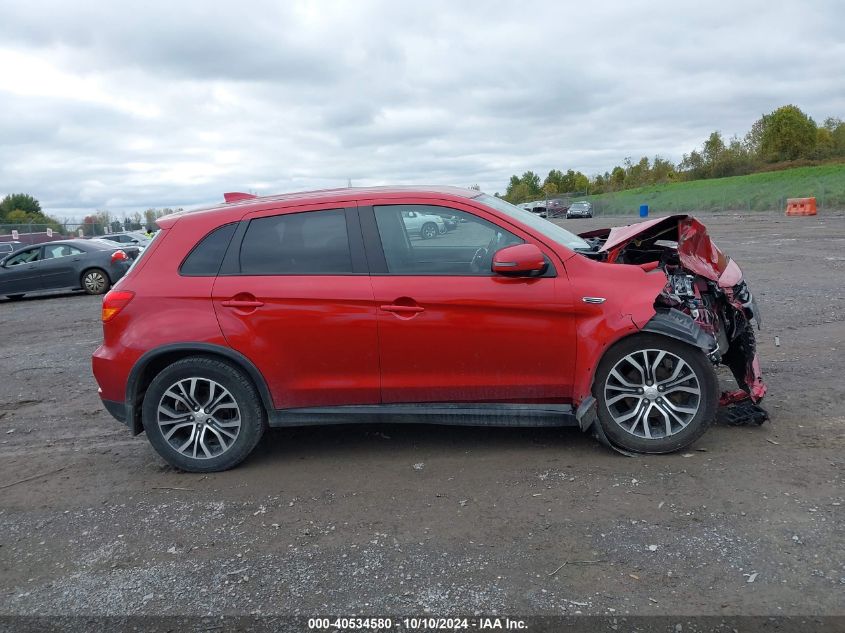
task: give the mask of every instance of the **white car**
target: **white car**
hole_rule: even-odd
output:
[[[123,233],[113,233],[104,235],[99,238],[127,246],[136,246],[142,250],[150,243],[151,239],[142,233],[132,232],[125,232]]]
[[[402,217],[406,230],[409,235],[417,235],[424,239],[430,239],[440,234],[445,233],[447,229],[443,218],[438,215],[425,214],[412,211],[402,211]]]

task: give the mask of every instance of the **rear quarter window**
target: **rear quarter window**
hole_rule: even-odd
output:
[[[216,276],[220,269],[225,254],[237,227],[237,223],[232,223],[216,228],[197,243],[180,267],[180,274],[187,276]]]

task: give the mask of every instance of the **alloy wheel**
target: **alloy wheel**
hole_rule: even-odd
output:
[[[241,430],[241,417],[238,405],[231,393],[213,379],[195,377],[179,380],[166,390],[159,401],[157,422],[163,437],[174,450],[183,455],[195,459],[209,459],[217,457],[228,451],[235,442]]]
[[[614,422],[628,433],[638,438],[653,439],[665,438],[677,434],[686,428],[696,415],[702,402],[700,381],[693,368],[679,356],[665,350],[655,349],[646,349],[632,352],[617,362],[611,370],[605,382],[604,391],[605,403]]]

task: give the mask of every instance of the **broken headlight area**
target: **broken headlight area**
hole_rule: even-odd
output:
[[[598,230],[582,235],[594,248],[589,257],[612,263],[638,265],[647,271],[659,267],[666,275],[667,281],[663,290],[655,300],[655,308],[658,313],[676,310],[690,317],[699,328],[714,340],[709,356],[714,362],[726,365],[731,371],[738,384],[738,390],[723,393],[719,404],[735,408],[734,423],[758,422],[768,416],[757,404],[765,395],[766,387],[761,374],[752,319],[760,326],[759,310],[737,264],[712,242],[703,224],[691,216],[677,215],[619,228]]]

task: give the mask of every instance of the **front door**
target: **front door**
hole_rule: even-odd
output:
[[[37,291],[42,289],[40,273],[41,259],[41,246],[36,246],[20,252],[4,261],[0,273],[0,295],[18,294]]]
[[[213,288],[213,301],[218,320],[229,345],[242,353],[258,367],[265,379],[277,409],[365,404],[377,404],[379,400],[378,346],[375,303],[363,253],[363,246],[356,209],[309,207],[283,213],[279,210],[258,213],[245,219],[248,225],[238,248],[237,273],[218,275]]]
[[[506,246],[534,240],[514,227],[505,228],[478,210],[421,204],[393,204],[362,208],[362,220],[376,228],[368,231],[368,251],[377,250],[372,281],[378,312],[383,403],[464,402],[562,403],[570,400],[575,358],[574,331],[568,283],[562,266],[551,251],[537,243],[548,256],[550,267],[545,276],[533,278],[507,277],[491,273],[492,254]],[[457,227],[447,233],[424,237],[407,219],[410,212],[417,218],[455,216]]]

